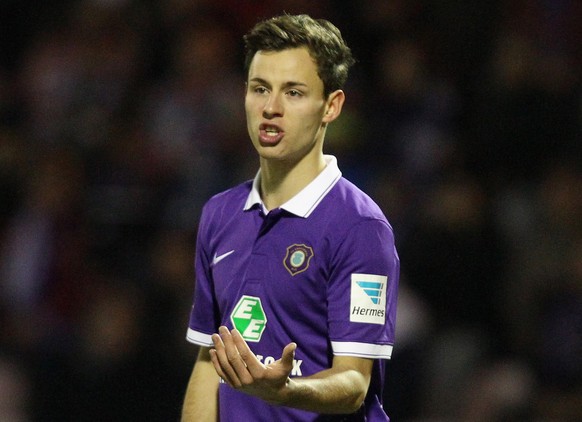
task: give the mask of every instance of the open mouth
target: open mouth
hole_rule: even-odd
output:
[[[264,131],[267,136],[275,137],[276,136],[280,133],[280,130],[276,127],[268,126],[266,127],[265,127]]]
[[[259,129],[259,137],[260,141],[264,144],[271,145],[277,143],[282,139],[284,135],[284,131],[279,127],[275,125],[267,124],[262,124]]]

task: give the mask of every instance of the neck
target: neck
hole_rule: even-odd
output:
[[[292,163],[281,161],[276,161],[261,159],[261,181],[260,185],[262,201],[267,209],[270,210],[277,208],[292,198],[316,178],[326,166],[322,153],[316,155],[304,157],[301,161]]]

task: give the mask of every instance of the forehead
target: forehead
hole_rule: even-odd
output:
[[[305,83],[311,85],[321,83],[317,70],[317,65],[305,47],[301,47],[279,51],[265,51],[261,50],[256,53],[251,63],[248,76],[249,80],[257,78],[274,83],[294,81]]]

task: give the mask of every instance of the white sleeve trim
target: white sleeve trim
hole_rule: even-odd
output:
[[[393,346],[391,345],[383,345],[355,342],[342,342],[332,341],[331,344],[334,356],[351,356],[368,358],[379,359],[390,359],[392,354]]]
[[[214,344],[210,335],[196,331],[188,327],[186,338],[189,342],[202,346],[209,347],[213,347]]]

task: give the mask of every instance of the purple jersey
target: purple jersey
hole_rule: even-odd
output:
[[[203,210],[197,240],[195,296],[187,336],[188,341],[203,346],[213,346],[211,336],[222,325],[238,329],[262,363],[268,364],[280,358],[283,348],[292,341],[298,345],[291,377],[308,376],[331,367],[333,355],[357,356],[375,359],[373,374],[365,404],[356,415],[327,417],[309,412],[270,405],[263,401],[236,391],[223,382],[219,386],[220,421],[315,421],[332,420],[389,421],[381,406],[384,371],[383,359],[390,359],[394,340],[399,264],[392,229],[378,206],[365,194],[342,176],[334,157],[326,156],[327,166],[321,174],[297,195],[279,208],[265,213],[258,191],[259,173],[255,179],[217,195],[208,201]]]

